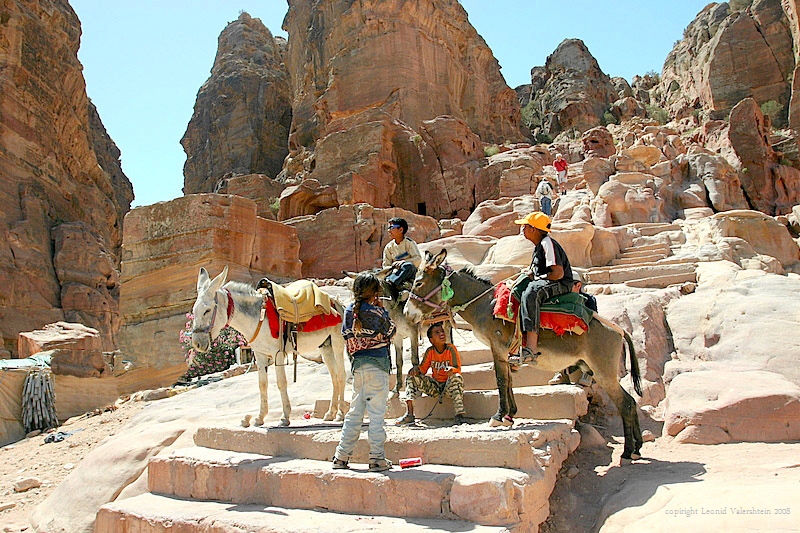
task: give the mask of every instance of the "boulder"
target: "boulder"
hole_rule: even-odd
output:
[[[697,270],[698,285],[696,291],[673,301],[666,309],[666,318],[671,332],[675,350],[675,360],[670,363],[673,369],[665,371],[665,380],[669,380],[671,374],[685,370],[762,370],[782,375],[800,387],[800,371],[797,367],[795,354],[800,353],[800,337],[791,333],[800,329],[800,301],[786,296],[800,292],[800,279],[766,273],[756,270],[744,270],[726,260],[712,263],[699,263]]]
[[[664,435],[675,436],[675,442],[698,444],[717,444],[729,442],[777,442],[794,441],[800,439],[800,387],[778,374],[761,371],[730,372],[725,371],[700,371],[680,373],[669,385],[664,416]]]
[[[227,178],[220,182],[219,194],[231,194],[244,197],[253,200],[257,207],[257,216],[272,220],[276,220],[276,210],[275,203],[280,197],[286,185],[270,178],[264,174],[246,174]]]
[[[686,225],[686,231],[689,243],[698,246],[708,243],[724,246],[727,238],[737,238],[745,241],[752,251],[749,255],[745,247],[744,253],[728,258],[738,263],[743,258],[752,257],[755,253],[775,258],[784,269],[791,268],[800,261],[800,249],[791,236],[786,226],[780,223],[774,218],[757,211],[743,210],[731,210],[700,219]]]
[[[584,155],[588,158],[593,156],[601,158],[607,158],[615,154],[616,150],[611,133],[603,126],[590,129],[584,133],[581,139],[582,147]]]
[[[98,352],[102,350],[102,340],[97,330],[78,323],[58,322],[46,325],[43,329],[19,333],[18,352],[20,360],[39,352],[58,349],[92,352]]]

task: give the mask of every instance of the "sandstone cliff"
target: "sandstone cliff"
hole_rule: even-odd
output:
[[[680,118],[698,110],[708,113],[712,118],[725,118],[735,104],[744,98],[751,97],[772,114],[772,118],[777,126],[786,124],[795,62],[791,24],[779,0],[754,0],[734,3],[708,4],[684,31],[684,38],[678,42],[665,61],[661,82],[656,91],[656,97],[660,105],[668,110],[671,116]]]
[[[596,60],[582,41],[578,39],[565,39],[547,59],[544,67],[534,67],[531,71],[531,84],[520,86],[516,90],[523,108],[523,122],[530,130],[533,139],[544,142],[550,142],[561,132],[577,128],[581,133],[591,128],[602,124],[604,114],[612,103],[623,96],[619,94],[613,81],[600,68]]]
[[[3,178],[0,193],[3,211],[0,217],[0,282],[5,288],[0,295],[1,357],[16,353],[17,334],[60,320],[77,318],[102,332],[104,350],[112,350],[119,321],[114,318],[118,312],[116,270],[122,235],[122,219],[133,197],[132,186],[120,169],[118,149],[105,133],[96,111],[89,101],[77,54],[80,37],[80,23],[66,0],[8,1],[3,2],[0,37],[0,174]],[[77,265],[94,263],[90,272],[78,273]],[[75,237],[87,245],[72,246]],[[88,259],[103,256],[100,264]]]
[[[238,20],[230,23],[219,36],[218,50],[210,77],[199,90],[193,116],[181,141],[188,158],[184,166],[184,193],[214,192],[223,178],[251,174],[264,174],[273,178],[280,172],[286,155],[291,119],[291,97],[288,73],[283,65],[282,52],[286,41],[274,37],[259,19],[254,19],[242,12]]]

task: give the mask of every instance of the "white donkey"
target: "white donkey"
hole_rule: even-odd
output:
[[[225,283],[228,269],[227,265],[220,274],[212,280],[204,268],[200,269],[197,285],[197,299],[193,307],[192,344],[195,350],[202,353],[208,351],[212,339],[216,338],[225,326],[231,326],[249,339],[257,361],[260,396],[260,411],[253,421],[254,425],[261,426],[268,412],[268,387],[267,368],[274,362],[276,366],[277,385],[280,392],[283,410],[281,425],[288,426],[291,412],[291,405],[288,397],[285,367],[288,361],[286,349],[291,350],[291,346],[284,348],[282,336],[274,339],[263,317],[264,296],[248,284],[233,281]],[[344,417],[344,393],[346,378],[344,363],[344,342],[339,324],[311,332],[297,332],[297,353],[308,354],[321,350],[323,360],[331,376],[333,387],[330,407],[324,417],[326,421],[332,420],[341,421]],[[343,308],[339,302],[331,298],[332,305],[343,317]],[[241,423],[248,426],[252,417],[248,415]]]

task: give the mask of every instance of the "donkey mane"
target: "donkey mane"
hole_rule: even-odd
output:
[[[237,281],[230,281],[223,286],[232,293],[253,298],[238,302],[241,310],[247,314],[259,314],[263,304],[262,295],[255,290],[254,287],[246,283]]]
[[[492,285],[493,283],[488,279],[480,276],[476,274],[473,266],[467,265],[460,269],[459,272],[465,274],[475,280],[481,282],[485,284]]]

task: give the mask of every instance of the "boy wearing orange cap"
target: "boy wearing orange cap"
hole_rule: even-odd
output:
[[[526,337],[526,345],[521,348],[519,355],[509,356],[509,363],[514,364],[534,363],[539,354],[538,348],[538,335],[540,324],[540,312],[541,304],[550,298],[571,292],[573,282],[573,275],[568,257],[560,244],[550,237],[551,222],[549,217],[541,212],[534,212],[514,222],[521,225],[524,237],[533,243],[535,247],[530,267],[525,271],[530,281],[524,290],[520,299],[520,316],[521,328]]]

